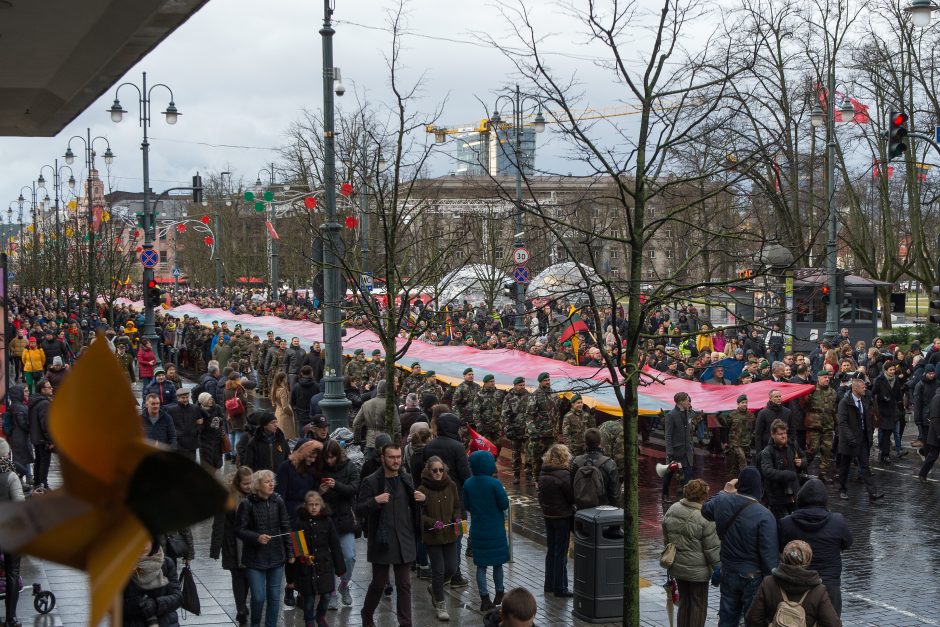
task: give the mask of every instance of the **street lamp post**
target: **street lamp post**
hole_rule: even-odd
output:
[[[331,24],[332,6],[333,0],[324,0],[324,21],[321,29],[323,61],[324,179],[324,196],[326,207],[326,220],[320,228],[323,234],[324,294],[324,337],[327,353],[325,372],[325,395],[320,404],[328,420],[331,431],[342,426],[348,426],[348,408],[350,404],[344,393],[342,376],[340,318],[340,306],[343,296],[340,292],[340,276],[337,255],[340,226],[337,222],[336,209],[334,116],[334,88],[339,96],[345,92],[333,62],[332,38],[335,32]]]
[[[142,84],[139,88],[135,83],[125,82],[117,87],[113,104],[109,111],[113,122],[119,123],[127,111],[123,109],[118,98],[119,90],[127,85],[133,87],[138,92],[139,123],[143,130],[143,136],[141,147],[143,158],[143,207],[145,240],[143,246],[144,254],[153,249],[155,222],[153,209],[150,205],[149,168],[149,152],[148,131],[151,121],[151,92],[160,86],[168,91],[170,96],[169,104],[163,114],[168,125],[175,125],[180,114],[175,105],[172,89],[161,83],[155,84],[148,89],[146,71],[142,76]],[[149,339],[153,345],[157,339],[154,323],[153,308],[159,303],[149,303],[148,284],[153,280],[154,272],[152,267],[144,267],[142,287],[145,319],[143,337]]]
[[[279,277],[278,254],[278,242],[269,233],[268,237],[269,257],[269,276],[270,282],[269,297],[276,301],[279,297]],[[272,194],[275,183],[275,166],[273,162],[266,167],[258,171],[255,185],[259,192],[263,190],[264,186],[261,180],[261,172],[267,173],[269,182],[268,186]],[[277,211],[272,198],[272,202],[266,204],[265,209],[265,214],[267,219],[271,224],[272,229],[276,232],[277,224]]]
[[[538,133],[544,132],[545,122],[541,108],[541,102],[534,98],[523,98],[517,84],[513,96],[504,95],[497,98],[496,104],[493,115],[490,121],[493,128],[493,132],[497,134],[491,141],[498,141],[498,134],[501,121],[497,108],[501,100],[509,102],[512,108],[512,127],[514,135],[513,147],[515,171],[515,201],[516,207],[514,245],[515,250],[524,247],[523,237],[524,233],[522,191],[522,171],[523,165],[521,145],[523,126],[523,105],[526,100],[533,100],[538,108],[534,123],[534,130]],[[525,314],[525,284],[517,281],[516,288],[516,311],[514,328],[517,333],[523,333],[526,329],[524,318]],[[495,176],[497,172],[490,172],[491,176]]]
[[[838,335],[838,325],[843,296],[838,288],[837,246],[838,216],[834,205],[835,187],[835,150],[836,146],[835,123],[835,93],[836,89],[834,67],[834,61],[830,61],[828,75],[826,100],[827,110],[824,115],[819,104],[814,106],[811,116],[811,122],[814,127],[821,127],[825,116],[827,143],[827,193],[828,235],[826,247],[827,257],[827,280],[830,292],[824,336],[826,340],[834,341]],[[854,116],[854,108],[849,98],[845,95],[841,110],[843,122],[850,121]]]
[[[214,221],[216,242],[216,246],[219,251],[215,256],[216,292],[221,296],[223,289],[223,284],[222,263],[219,244],[221,236],[221,222],[220,217],[221,205],[217,205],[214,217]],[[228,196],[227,187],[225,184],[225,178],[227,175],[231,183],[231,171],[224,171],[220,173],[221,194],[226,207],[232,203]]]
[[[91,137],[90,128],[86,128],[86,137],[76,135],[69,139],[64,157],[66,164],[70,165],[74,163],[75,156],[71,148],[71,141],[78,139],[83,143],[85,151],[86,177],[86,188],[88,235],[88,257],[89,289],[88,293],[89,301],[88,307],[89,313],[97,319],[97,310],[96,306],[97,296],[95,270],[96,270],[93,187],[92,172],[94,168],[94,158],[96,154],[94,150],[95,141],[101,140],[105,142],[106,148],[104,159],[106,165],[110,165],[113,161],[114,157],[107,139],[102,136]]]
[[[60,222],[60,182],[62,169],[68,169],[70,175],[68,181],[69,189],[74,191],[76,183],[72,169],[67,165],[63,165],[60,170],[58,159],[54,159],[54,166],[45,165],[41,167],[38,179],[39,189],[45,189],[45,180],[42,172],[48,167],[53,173],[54,201],[56,242],[55,246],[56,254],[55,266],[56,282],[57,305],[60,311],[63,307],[63,291],[66,291],[65,300],[67,303],[67,286],[63,286],[62,278],[63,274],[61,262],[61,248],[60,244],[62,237]]]

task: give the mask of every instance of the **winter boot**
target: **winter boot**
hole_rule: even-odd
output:
[[[436,612],[436,616],[439,621],[449,621],[450,617],[446,607],[445,601],[434,602],[434,607]]]
[[[488,594],[484,595],[481,595],[481,602],[479,610],[482,614],[490,611],[495,607]]]

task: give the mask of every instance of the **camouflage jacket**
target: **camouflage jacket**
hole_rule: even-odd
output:
[[[836,394],[834,390],[830,388],[821,388],[817,387],[812,394],[809,400],[805,420],[805,428],[813,430],[821,430],[828,431],[835,429],[836,399]]]
[[[602,437],[602,447],[606,455],[612,458],[615,462],[622,478],[625,466],[624,447],[624,433],[622,420],[618,419],[613,419],[605,422],[598,427]]]
[[[590,409],[586,408],[581,410],[571,410],[564,415],[562,423],[562,437],[565,443],[571,451],[572,456],[580,455],[585,452],[584,434],[587,429],[595,427],[595,418],[593,413]]]
[[[496,388],[489,389],[481,388],[473,399],[471,411],[477,428],[487,434],[499,434],[501,430],[501,417],[504,395],[502,391]]]
[[[357,380],[360,385],[364,384],[368,381],[366,377],[366,363],[353,358],[346,366],[344,372],[345,375]]]
[[[454,413],[464,421],[472,420],[473,416],[472,404],[480,389],[480,385],[475,382],[462,381],[457,387],[453,395],[452,406]]]
[[[559,429],[557,401],[556,396],[551,389],[545,390],[540,387],[529,396],[526,411],[526,433],[529,438],[539,438],[548,439],[556,436]]]
[[[526,424],[526,410],[531,393],[527,390],[523,390],[521,393],[512,388],[504,397],[502,408],[502,420],[504,427],[505,436],[510,439],[517,440],[525,438]]]
[[[426,395],[433,394],[438,400],[439,403],[443,397],[443,389],[438,383],[428,383],[424,382],[417,390],[417,395],[420,403],[421,399]]]
[[[729,446],[750,449],[754,432],[756,418],[756,414],[749,412],[735,409],[724,416],[724,422],[729,430]]]
[[[367,382],[374,384],[380,379],[384,379],[385,369],[384,364],[380,361],[374,360],[367,363],[365,367],[365,375],[367,378]]]

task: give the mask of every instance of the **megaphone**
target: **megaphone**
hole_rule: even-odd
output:
[[[660,463],[656,464],[656,472],[659,477],[664,477],[667,473],[671,472],[675,472],[683,467],[679,461],[674,461],[668,464],[664,464]]]

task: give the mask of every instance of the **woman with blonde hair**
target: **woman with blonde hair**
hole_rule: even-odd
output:
[[[297,436],[294,420],[293,410],[290,404],[290,391],[287,374],[283,372],[278,372],[274,377],[269,395],[269,399],[274,409],[276,419],[279,427],[284,434],[288,441],[296,438]]]
[[[544,518],[547,540],[543,588],[545,592],[552,592],[557,597],[564,598],[573,596],[568,586],[567,553],[575,508],[571,474],[570,470],[571,454],[567,446],[560,444],[553,444],[543,456],[542,465],[538,479],[538,499]]]
[[[717,535],[715,523],[704,519],[701,513],[702,505],[708,497],[708,484],[699,478],[687,482],[683,490],[684,497],[667,510],[662,523],[664,545],[674,544],[676,550],[674,560],[667,570],[670,577],[677,581],[680,599],[678,618],[678,627],[704,627],[707,615],[708,590],[709,580],[714,570],[720,563],[720,541]]]

